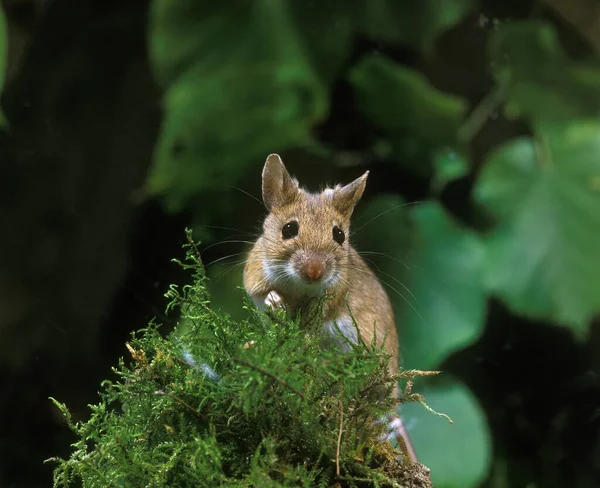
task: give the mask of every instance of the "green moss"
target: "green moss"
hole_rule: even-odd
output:
[[[387,372],[387,353],[371,345],[360,344],[347,354],[320,347],[318,335],[279,315],[268,317],[257,312],[247,302],[248,320],[238,323],[211,308],[205,285],[205,274],[196,248],[188,233],[187,258],[181,265],[193,272],[193,284],[169,289],[169,311],[180,312],[181,322],[172,333],[163,338],[156,323],[136,333],[127,345],[132,357],[130,362],[121,361],[115,371],[120,378],[117,382],[104,381],[98,405],[92,407],[91,417],[85,422],[73,423],[66,406],[55,401],[77,438],[72,455],[67,459],[55,459],[54,487],[66,487],[81,484],[85,487],[187,487],[380,486],[408,486],[414,475],[415,467],[387,442],[378,441],[386,427],[375,421],[394,409],[397,402],[390,395],[396,379]]]

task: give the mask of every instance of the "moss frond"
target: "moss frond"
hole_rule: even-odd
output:
[[[115,371],[119,381],[106,381],[88,421],[74,424],[66,407],[53,399],[77,437],[72,455],[67,459],[55,459],[54,487],[69,487],[81,481],[82,487],[277,487],[292,486],[383,487],[406,486],[415,479],[413,466],[388,442],[381,441],[386,425],[376,421],[395,408],[397,401],[389,396],[398,377],[390,376],[387,366],[389,357],[384,350],[362,343],[346,353],[320,347],[319,336],[281,315],[269,320],[246,303],[250,318],[239,323],[212,309],[206,289],[206,277],[198,251],[188,232],[187,257],[180,265],[192,272],[192,283],[182,287],[171,286],[166,294],[170,301],[166,309],[180,313],[180,321],[175,330],[164,338],[156,322],[133,334],[127,345],[131,360],[121,360]],[[410,382],[414,376],[403,374]]]

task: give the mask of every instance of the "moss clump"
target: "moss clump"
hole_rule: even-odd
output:
[[[135,334],[127,345],[133,359],[127,365],[122,359],[115,371],[120,378],[118,382],[104,382],[99,404],[92,407],[89,421],[73,423],[66,407],[56,402],[77,437],[70,459],[52,459],[58,463],[54,473],[54,486],[115,487],[249,487],[318,486],[355,487],[427,486],[427,480],[419,484],[419,477],[428,478],[420,465],[411,464],[388,442],[379,441],[387,426],[375,421],[394,409],[397,402],[390,395],[396,378],[389,376],[385,351],[363,343],[346,353],[320,347],[318,335],[279,315],[268,318],[248,306],[249,320],[235,324],[230,318],[211,309],[205,286],[205,275],[194,243],[189,239],[186,261],[180,264],[193,272],[193,283],[180,289],[173,285],[167,294],[171,300],[167,310],[179,311],[181,319],[176,329],[164,338],[154,323]],[[382,389],[389,395],[381,397]]]

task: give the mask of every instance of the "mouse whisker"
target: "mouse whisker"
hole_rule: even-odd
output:
[[[221,257],[210,262],[205,265],[205,269],[217,263],[228,259],[237,256],[244,255],[247,253],[245,252],[238,252]]]
[[[358,254],[364,257],[366,255],[371,255],[384,257],[400,264],[409,270],[411,270],[411,267],[404,261],[400,259],[385,253],[373,251],[357,251]]]
[[[404,207],[417,204],[424,203],[424,201],[415,201],[411,202],[406,202],[386,209],[365,222],[356,229],[352,231],[355,235],[362,229],[366,226],[382,216],[392,211],[398,210]]]
[[[236,228],[223,226],[210,225],[206,224],[203,224],[198,226],[198,228],[214,229],[219,230],[225,230],[234,232],[245,235],[260,236],[260,232],[251,232],[253,233],[248,232],[243,229]]]
[[[203,251],[204,252],[210,249],[219,245],[236,243],[240,243],[252,245],[254,244],[254,242],[246,240],[229,239],[231,240],[227,240],[216,242],[204,248]]]
[[[419,304],[418,300],[416,297],[408,287],[398,279],[389,273],[386,272],[380,269],[371,259],[365,258],[365,260],[372,264],[375,269],[380,273],[388,277],[393,280],[405,289],[415,301]]]
[[[263,202],[259,199],[247,191],[235,186],[229,185],[229,187],[238,191],[248,196],[261,205],[261,207],[263,206]]]
[[[388,282],[380,278],[380,281],[404,300],[419,317],[423,321],[425,321],[423,317],[412,302],[402,293],[393,286]],[[360,269],[351,267],[345,267],[345,269],[356,271],[360,272],[364,274],[368,274],[369,272],[365,270]],[[410,294],[414,297],[412,293]]]

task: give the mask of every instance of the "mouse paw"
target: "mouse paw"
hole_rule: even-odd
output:
[[[265,304],[269,309],[274,310],[285,310],[285,304],[282,297],[277,292],[273,290],[273,291],[269,292],[265,300]]]

